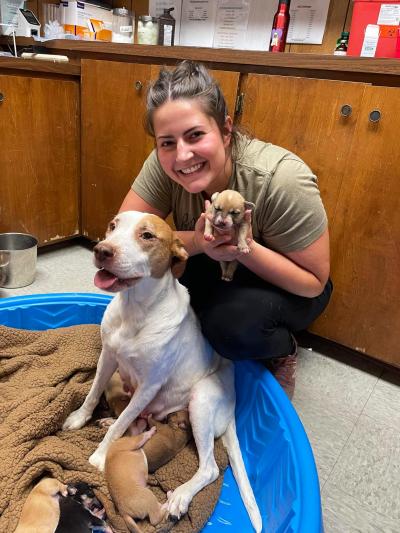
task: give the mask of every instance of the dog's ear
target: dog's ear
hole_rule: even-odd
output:
[[[189,256],[182,242],[176,235],[173,239],[171,249],[171,269],[172,273],[175,278],[179,278],[183,275],[184,269],[185,271],[186,262]]]
[[[251,202],[247,201],[244,202],[245,210],[249,210],[253,211],[255,208],[255,204]]]
[[[211,202],[214,202],[217,198],[219,194],[219,192],[215,192],[211,197]]]

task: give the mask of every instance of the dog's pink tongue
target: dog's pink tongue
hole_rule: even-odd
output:
[[[94,279],[94,283],[96,287],[100,288],[105,290],[109,288],[118,278],[114,275],[106,270],[99,270],[95,275]]]

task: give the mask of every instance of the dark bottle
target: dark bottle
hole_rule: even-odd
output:
[[[175,25],[175,21],[174,17],[170,14],[174,9],[174,7],[168,9],[164,9],[163,14],[159,18],[158,45],[173,46],[174,44]]]
[[[270,43],[269,44],[269,51],[274,52],[284,52],[289,24],[290,20],[290,16],[289,12],[290,8],[290,0],[279,0],[278,9],[274,16],[272,27]]]
[[[339,55],[343,56],[347,55],[348,42],[349,38],[349,32],[342,32],[341,35],[340,39],[338,39],[335,50],[334,51],[334,55]]]

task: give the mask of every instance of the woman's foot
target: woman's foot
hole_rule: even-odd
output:
[[[294,394],[297,360],[297,342],[293,336],[294,348],[291,355],[274,358],[262,362],[270,371],[286,393],[290,400],[292,400]]]

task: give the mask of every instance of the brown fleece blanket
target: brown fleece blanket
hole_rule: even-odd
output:
[[[101,347],[99,325],[82,325],[45,331],[27,331],[0,326],[0,532],[12,532],[16,527],[24,501],[32,488],[43,474],[50,475],[65,483],[83,481],[91,485],[107,511],[108,519],[115,532],[128,532],[123,520],[117,513],[110,497],[103,474],[89,464],[88,460],[107,431],[91,423],[77,431],[61,431],[61,427],[68,414],[80,406],[88,392],[92,381]],[[172,490],[192,477],[198,466],[197,454],[193,443],[189,443],[175,458],[151,476],[152,489],[160,501],[165,501],[167,491]],[[176,533],[196,532],[201,529],[212,512],[220,494],[222,479],[221,474],[216,481],[202,491],[194,498],[187,515],[174,525],[170,522],[164,523],[163,532],[171,529]],[[215,454],[221,473],[227,467],[227,455],[220,441],[216,441]],[[145,533],[156,530],[147,521],[138,522]]]

